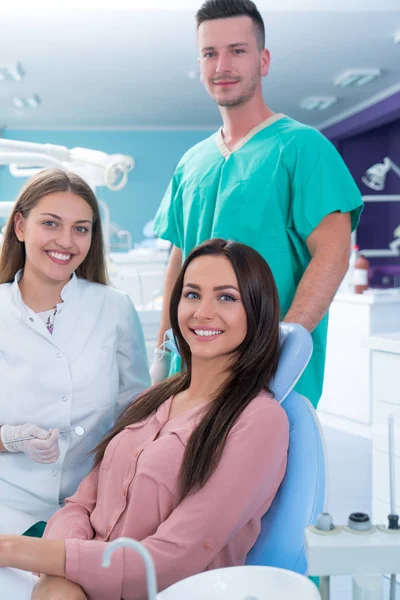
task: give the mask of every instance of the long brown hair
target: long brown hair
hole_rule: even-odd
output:
[[[15,233],[14,218],[17,213],[21,213],[24,218],[28,217],[29,213],[44,196],[57,192],[72,192],[87,202],[93,211],[93,219],[91,245],[88,253],[81,265],[76,270],[77,277],[106,285],[108,282],[104,251],[104,247],[99,206],[95,195],[88,184],[77,174],[59,169],[46,169],[40,171],[26,182],[16,202],[7,224],[0,256],[0,283],[8,283],[13,281],[17,272],[24,267],[26,257],[24,244],[18,240]]]
[[[121,414],[112,430],[95,449],[95,466],[99,464],[110,440],[130,424],[144,420],[170,397],[188,388],[191,380],[191,355],[189,346],[182,336],[178,323],[178,306],[181,298],[185,273],[190,263],[200,256],[223,256],[229,260],[235,272],[247,318],[247,331],[244,341],[234,350],[235,358],[230,375],[217,392],[206,413],[190,437],[182,464],[179,479],[181,500],[191,492],[197,490],[205,484],[217,467],[229,433],[242,412],[255,397],[263,390],[269,391],[270,382],[277,369],[279,353],[279,323],[280,311],[278,295],[273,275],[267,263],[255,250],[241,243],[213,238],[194,249],[185,260],[173,289],[170,305],[170,319],[175,338],[182,358],[182,371],[146,391]]]

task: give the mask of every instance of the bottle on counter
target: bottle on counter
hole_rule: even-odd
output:
[[[369,285],[369,261],[364,257],[360,251],[358,246],[354,245],[353,248],[352,254],[355,253],[355,257],[353,269],[353,276],[354,292],[357,294],[361,294],[368,289]]]
[[[344,280],[344,287],[343,291],[347,293],[355,293],[354,273],[355,265],[357,259],[359,247],[354,245],[351,250],[349,261],[349,267]]]

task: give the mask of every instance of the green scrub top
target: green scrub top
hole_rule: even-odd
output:
[[[330,142],[319,132],[279,113],[253,129],[231,152],[226,146],[220,130],[186,152],[178,165],[157,213],[154,226],[155,233],[181,249],[184,259],[193,248],[209,238],[221,238],[239,241],[256,249],[268,263],[274,275],[279,294],[283,319],[293,300],[298,285],[311,258],[306,243],[307,238],[325,216],[335,211],[351,213],[352,231],[357,227],[363,205],[360,193],[341,157]],[[316,406],[322,393],[327,331],[327,315],[312,333],[314,348],[312,358],[295,388]]]

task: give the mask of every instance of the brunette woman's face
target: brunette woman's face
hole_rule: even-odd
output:
[[[72,192],[55,192],[42,197],[26,218],[17,212],[14,220],[15,232],[19,240],[25,244],[26,258],[24,270],[28,270],[44,281],[67,282],[73,273],[84,261],[90,249],[92,235],[93,215],[92,209],[86,201]]]
[[[247,319],[236,276],[230,261],[226,258],[221,256],[201,256],[193,260],[189,265],[185,273],[182,294],[178,308],[178,322],[181,333],[191,350],[192,358],[214,359],[218,357],[227,356],[243,342],[247,332]]]

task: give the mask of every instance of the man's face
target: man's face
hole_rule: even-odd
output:
[[[198,44],[200,52],[199,62],[203,82],[211,98],[221,107],[234,107],[244,104],[253,97],[257,89],[261,92],[261,77],[267,75],[269,64],[269,52],[265,50],[260,50],[257,44],[256,30],[251,19],[245,16],[220,19],[203,22],[198,29]]]

